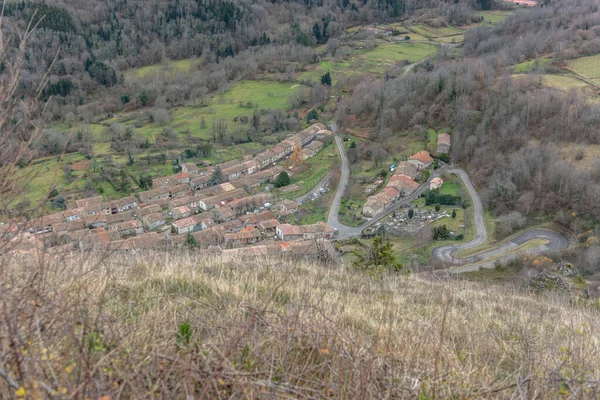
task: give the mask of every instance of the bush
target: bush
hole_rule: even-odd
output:
[[[433,234],[433,239],[436,240],[446,240],[450,239],[450,232],[447,227],[446,225],[443,225],[438,227],[434,227]]]
[[[432,205],[436,204],[445,205],[456,205],[460,204],[461,200],[460,196],[455,196],[448,194],[440,194],[438,189],[428,191],[425,197],[425,205]]]
[[[307,123],[311,123],[311,121],[313,121],[318,120],[319,116],[317,110],[315,109],[311,109],[306,118]]]
[[[156,109],[151,112],[152,121],[158,124],[163,125],[167,124],[171,121],[171,117],[169,112],[165,109]]]

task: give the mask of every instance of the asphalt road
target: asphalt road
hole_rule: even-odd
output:
[[[432,257],[448,265],[459,265],[470,264],[466,266],[453,266],[448,271],[452,273],[459,273],[479,270],[481,268],[491,268],[499,261],[506,262],[520,255],[509,252],[526,242],[536,239],[548,239],[548,243],[526,251],[525,254],[536,255],[564,249],[569,245],[568,240],[564,235],[551,230],[538,228],[522,232],[509,241],[471,257],[459,258],[453,256],[454,252],[473,248],[481,245],[487,241],[487,232],[484,221],[483,208],[481,200],[469,177],[464,170],[454,167],[445,169],[448,172],[457,174],[462,180],[470,195],[473,209],[476,232],[476,237],[470,242],[454,245],[445,245],[437,247],[432,250]]]
[[[456,167],[446,167],[432,172],[430,180],[444,172],[453,173],[460,177],[471,198],[471,206],[473,210],[476,235],[474,239],[466,243],[443,245],[432,249],[432,257],[436,260],[440,261],[447,265],[452,265],[448,272],[458,273],[493,267],[498,260],[505,262],[516,256],[509,251],[533,239],[545,239],[550,240],[547,244],[528,250],[527,254],[540,254],[565,249],[568,245],[568,241],[565,236],[557,232],[545,229],[534,229],[523,232],[507,242],[475,256],[463,258],[454,257],[453,254],[458,251],[478,247],[487,241],[488,236],[484,220],[484,211],[482,202],[476,189],[465,171]],[[328,214],[328,225],[339,230],[335,240],[345,239],[360,236],[363,230],[373,225],[403,206],[416,200],[429,186],[429,181],[418,188],[412,195],[402,198],[390,206],[381,213],[358,227],[350,227],[339,222],[338,215],[342,197],[348,182],[350,172],[349,164],[342,141],[337,132],[336,126],[332,126],[342,162],[341,166],[342,170],[341,179]],[[502,258],[497,256],[507,253]],[[460,267],[465,264],[469,266]]]

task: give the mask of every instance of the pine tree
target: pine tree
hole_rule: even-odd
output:
[[[218,166],[217,166],[214,171],[211,178],[211,182],[214,186],[215,185],[222,183],[224,180],[222,172],[220,167]]]
[[[192,248],[197,248],[199,245],[195,237],[189,232],[188,232],[185,239],[184,246],[191,249]]]
[[[393,251],[393,246],[391,242],[384,242],[380,236],[376,236],[373,241],[372,245],[366,247],[364,252],[355,252],[356,259],[352,262],[355,269],[374,274],[379,274],[386,271],[403,272],[410,272],[405,270],[403,264],[397,261]]]
[[[313,35],[318,43],[321,43],[322,38],[321,31],[321,30],[318,23],[316,21],[313,27]]]
[[[330,73],[331,72],[326,72],[321,78],[321,83],[324,85],[331,86],[332,84],[332,79]]]

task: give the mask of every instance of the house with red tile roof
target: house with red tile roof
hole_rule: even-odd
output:
[[[433,161],[434,161],[429,152],[422,150],[424,151],[420,151],[413,155],[408,158],[408,162],[414,165],[419,169],[425,169],[432,165]]]
[[[411,194],[418,189],[420,185],[408,176],[400,174],[396,174],[391,177],[389,183],[388,181],[388,186],[391,186],[398,190],[400,196],[405,197]]]
[[[261,236],[260,231],[256,228],[252,227],[248,227],[238,232],[232,233],[226,233],[224,236],[224,241],[226,246],[230,247],[242,245],[256,242],[260,240]]]

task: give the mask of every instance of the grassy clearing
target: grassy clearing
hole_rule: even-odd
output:
[[[497,10],[493,11],[479,11],[475,13],[479,16],[482,16],[484,19],[483,23],[494,24],[501,22],[512,12],[508,11],[502,11]]]
[[[168,124],[147,123],[138,128],[134,128],[135,134],[147,138],[151,143],[156,141],[156,137],[166,128],[172,129],[179,137],[178,148],[185,148],[187,136],[209,140],[213,139],[211,134],[213,122],[221,119],[226,121],[230,133],[238,123],[233,120],[240,115],[249,115],[263,109],[279,109],[284,110],[288,108],[287,100],[290,93],[299,88],[299,84],[261,81],[242,81],[233,85],[227,90],[211,99],[206,107],[183,106],[170,110],[172,119]],[[58,167],[56,159],[38,160],[23,170],[23,175],[30,176],[30,189],[25,198],[33,203],[44,198],[52,187],[58,188],[60,193],[74,193],[82,190],[89,177],[84,171],[73,172],[73,181],[69,183],[64,176],[63,169],[66,163],[80,161],[84,157],[76,153],[66,155]],[[133,126],[136,113],[127,113],[103,121],[97,124],[70,126],[66,124],[55,124],[51,128],[74,135],[81,130],[90,130],[92,134],[90,139],[96,155],[111,154],[113,162],[117,168],[128,160],[126,156],[113,154],[109,136],[106,132],[110,124],[117,123],[127,126]],[[241,158],[249,154],[256,154],[265,148],[258,141],[230,146],[214,146],[212,155],[206,158],[215,163]],[[135,177],[147,172],[154,176],[162,176],[173,172],[170,165],[149,165],[143,162],[147,151],[135,155],[136,163],[129,168]],[[108,182],[100,182],[96,185],[109,197],[121,197]],[[204,117],[206,127],[202,127],[201,121]]]
[[[431,153],[436,153],[438,132],[434,129],[429,128],[427,132],[427,142],[425,146],[426,149]]]
[[[84,160],[84,157],[79,154],[70,154],[64,156],[60,162],[57,157],[48,157],[36,160],[27,167],[18,171],[19,179],[24,179],[28,184],[28,189],[24,195],[24,200],[29,201],[33,205],[37,204],[48,196],[51,190],[55,188],[61,193],[67,193],[75,191],[82,190],[86,181],[87,171],[81,170],[72,172],[71,182],[67,181],[66,174],[62,171],[70,163]]]
[[[544,85],[555,88],[560,90],[567,91],[573,89],[582,89],[587,88],[590,86],[582,81],[569,76],[557,75],[544,75],[542,79]]]
[[[359,198],[361,199],[342,198],[341,201],[339,213],[339,219],[342,224],[349,226],[356,227],[360,225],[366,221],[362,217],[361,210],[366,200]]]
[[[299,185],[300,189],[293,192],[286,192],[282,194],[282,198],[292,199],[305,194],[316,186],[325,176],[330,170],[332,164],[338,159],[338,155],[335,144],[329,143],[320,150],[315,156],[304,161],[298,166],[293,166],[292,160],[288,160],[280,164],[292,173],[291,180],[291,184]],[[290,165],[294,168],[289,170]]]
[[[433,27],[423,24],[415,25],[409,27],[410,30],[428,38],[436,38],[450,36],[454,36],[459,35],[463,33],[463,31],[457,28],[448,26],[448,27],[433,28]]]
[[[207,140],[213,139],[211,134],[213,122],[217,120],[225,120],[229,126],[230,130],[235,126],[234,118],[244,115],[248,116],[254,113],[255,109],[277,109],[284,110],[288,108],[288,96],[299,87],[291,83],[283,83],[267,81],[242,81],[233,85],[223,93],[212,98],[208,106],[202,107],[178,107],[171,111],[171,122],[162,126],[156,123],[148,123],[135,131],[152,140],[165,128],[171,128],[177,133],[186,134]],[[201,126],[202,117],[205,121],[205,127]]]
[[[299,206],[299,212],[295,215],[297,215],[296,223],[303,225],[307,225],[316,223],[320,221],[327,221],[327,216],[329,209],[329,205],[333,198],[333,193],[330,192],[325,195],[313,200]]]
[[[541,58],[534,60],[530,60],[514,65],[510,67],[513,73],[526,73],[535,71],[542,70],[551,65],[553,61],[551,58]]]
[[[448,36],[435,38],[434,40],[435,42],[444,43],[450,43],[455,44],[453,43],[459,44],[464,42],[464,34],[460,34],[458,35]]]
[[[597,167],[598,160],[600,160],[600,145],[591,144],[583,146],[581,145],[570,143],[565,143],[560,146],[560,152],[563,159],[578,168],[590,170]]]
[[[576,74],[591,80],[600,80],[600,54],[597,55],[579,58],[568,61],[567,68]]]
[[[360,57],[382,63],[387,63],[389,64],[401,61],[405,61],[409,63],[413,63],[431,55],[437,51],[437,46],[424,43],[416,43],[402,42],[400,43],[391,43],[383,44],[369,51],[360,52]]]
[[[164,75],[176,73],[188,73],[192,72],[196,69],[200,62],[197,58],[186,59],[173,61],[167,61],[162,63],[145,66],[144,67],[134,68],[123,71],[123,75],[127,79],[144,78],[159,75]]]

